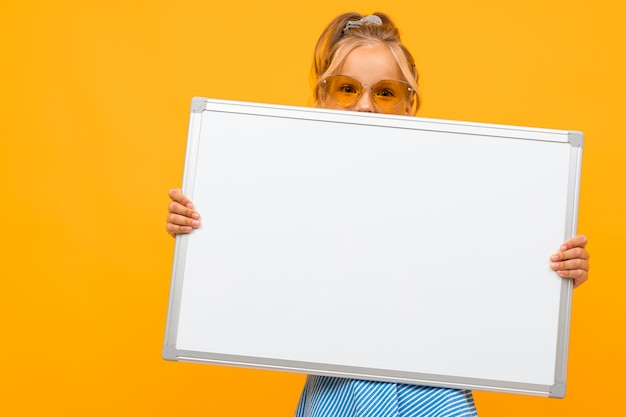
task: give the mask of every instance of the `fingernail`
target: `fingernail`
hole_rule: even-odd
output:
[[[198,213],[192,213],[192,216],[191,217],[195,219],[199,219],[200,217]]]
[[[196,220],[193,220],[192,222],[192,226],[194,227],[198,227],[200,224],[200,222]]]
[[[563,251],[567,250],[567,246],[566,245],[562,245],[560,248],[561,251]]]
[[[558,268],[558,263],[553,262],[550,266],[552,267],[551,268],[555,269]]]
[[[559,259],[558,260],[558,255],[555,254],[553,255],[549,258],[553,261],[558,261]]]

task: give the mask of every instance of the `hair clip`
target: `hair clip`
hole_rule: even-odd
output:
[[[374,15],[370,15],[364,17],[357,21],[348,21],[343,29],[343,34],[346,34],[350,30],[355,27],[359,27],[365,24],[369,24],[382,25],[383,23],[380,17]]]

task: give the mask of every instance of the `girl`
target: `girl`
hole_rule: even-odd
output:
[[[405,115],[415,115],[419,106],[418,77],[413,58],[401,42],[397,28],[387,16],[381,13],[365,16],[355,13],[346,13],[335,18],[323,32],[316,45],[313,66],[315,106],[326,108]],[[308,376],[296,413],[296,417],[392,416],[405,417],[430,416],[477,416],[471,391],[462,390],[321,376]],[[551,266],[561,277],[573,279],[575,288],[587,279],[589,264],[589,255],[585,249],[587,239],[581,234],[564,243],[559,252],[551,256]],[[188,233],[200,226],[200,215],[179,188],[169,191],[170,200],[167,228],[168,234]]]

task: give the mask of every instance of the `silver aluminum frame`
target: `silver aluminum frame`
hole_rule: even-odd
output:
[[[169,304],[163,349],[163,358],[171,361],[194,362],[332,376],[477,390],[561,398],[565,396],[567,362],[571,308],[572,285],[570,280],[563,280],[561,286],[561,302],[559,310],[559,326],[557,344],[557,357],[554,383],[550,385],[520,383],[496,380],[405,372],[274,359],[182,350],[177,348],[177,337],[182,290],[184,283],[184,270],[188,236],[179,234],[176,239]],[[443,124],[448,131],[454,131],[458,125],[460,133],[465,126],[479,128],[481,134],[487,136],[528,139],[528,132],[532,132],[534,140],[542,140],[558,142],[568,142],[571,146],[569,183],[565,234],[564,239],[568,239],[576,234],[583,141],[583,133],[575,131],[564,131],[471,123],[420,118],[412,118],[421,130],[439,130]],[[197,97],[192,100],[188,139],[183,180],[183,192],[193,200],[192,190],[195,177],[194,167],[202,128],[202,113],[206,111],[219,111],[284,117],[286,113],[292,113],[293,117],[314,120],[321,118],[327,121],[342,121],[335,110],[315,109],[210,99]],[[374,115],[361,115],[353,113],[355,123],[376,125],[379,119]],[[387,126],[393,126],[396,119],[400,127],[406,119],[383,116]]]

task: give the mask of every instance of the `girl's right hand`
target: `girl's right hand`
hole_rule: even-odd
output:
[[[168,204],[168,212],[166,230],[173,238],[178,234],[184,234],[189,233],[200,226],[200,216],[198,212],[194,210],[194,205],[182,192],[181,188],[174,188],[168,191],[168,195],[172,201]]]

